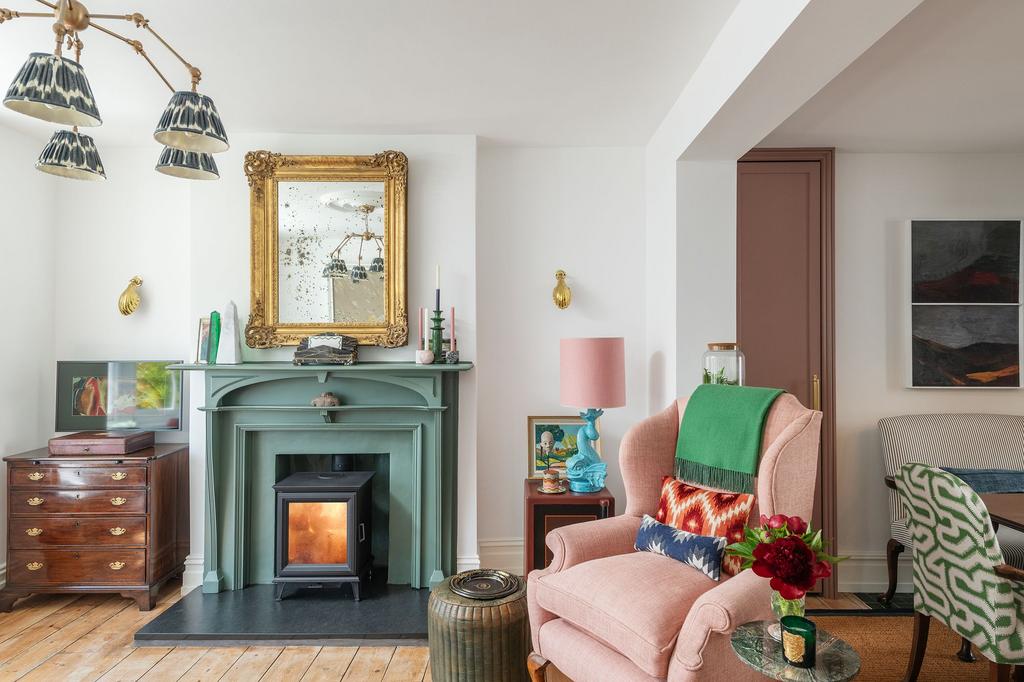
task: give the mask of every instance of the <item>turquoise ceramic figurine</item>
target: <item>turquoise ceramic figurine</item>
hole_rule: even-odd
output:
[[[601,460],[599,455],[593,446],[593,442],[597,441],[599,437],[595,422],[603,414],[603,410],[591,408],[579,415],[587,422],[579,430],[577,438],[578,453],[567,461],[566,466],[569,486],[572,491],[584,493],[597,492],[603,489],[607,472],[607,464]]]

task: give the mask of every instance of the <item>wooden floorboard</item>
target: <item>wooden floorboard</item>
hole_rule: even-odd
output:
[[[87,682],[123,680],[154,682],[274,681],[333,682],[430,682],[429,650],[425,647],[233,646],[229,647],[134,647],[133,633],[180,599],[180,583],[175,581],[165,586],[153,611],[139,612],[134,602],[115,595],[40,595],[21,600],[12,613],[0,614],[0,682],[23,680],[29,682]],[[867,608],[864,603],[852,594],[842,594],[832,600],[809,596],[806,607],[851,610]]]

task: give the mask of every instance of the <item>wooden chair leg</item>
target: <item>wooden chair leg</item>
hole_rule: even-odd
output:
[[[908,665],[904,679],[904,682],[916,682],[922,666],[926,650],[931,617],[915,611],[914,618],[914,628],[912,648]]]
[[[536,653],[531,653],[528,658],[527,662],[527,666],[531,682],[545,682],[546,678],[545,670],[551,662]]]
[[[994,662],[990,662],[989,675],[990,682],[1011,682],[1011,673],[1013,666],[1009,664],[999,664]]]
[[[963,636],[960,650],[958,651],[956,655],[959,660],[966,663],[972,663],[976,661],[976,659],[973,653],[971,642],[965,637]]]
[[[905,550],[905,546],[901,543],[894,539],[890,539],[887,544],[886,551],[886,556],[888,576],[888,588],[886,592],[878,598],[881,604],[888,606],[891,603],[897,587],[898,570],[898,556]]]

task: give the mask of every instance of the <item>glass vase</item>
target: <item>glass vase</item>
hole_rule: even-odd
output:
[[[771,607],[775,622],[770,625],[768,629],[769,634],[775,639],[781,641],[781,627],[779,621],[782,617],[790,615],[804,617],[806,608],[806,596],[795,600],[784,599],[778,591],[773,591],[770,598]]]
[[[702,358],[702,383],[709,384],[744,385],[745,361],[744,356],[735,343],[710,343]]]

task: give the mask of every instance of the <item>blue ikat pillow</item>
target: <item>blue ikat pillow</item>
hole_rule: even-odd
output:
[[[697,535],[659,522],[649,515],[645,515],[638,531],[634,548],[639,551],[646,551],[672,558],[696,569],[714,581],[719,581],[727,539],[723,537],[713,537]]]

